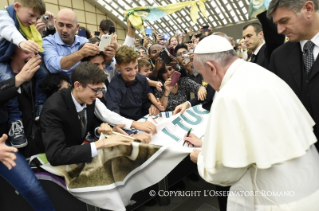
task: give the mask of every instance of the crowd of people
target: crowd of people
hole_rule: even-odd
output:
[[[242,28],[243,39],[236,40],[222,32],[214,32],[210,26],[202,26],[198,32],[193,32],[191,28],[171,37],[153,31],[141,39],[136,38],[135,30],[127,20],[128,31],[124,43],[118,45],[115,25],[110,19],[101,20],[99,31],[91,33],[78,24],[76,14],[71,9],[62,9],[55,15],[47,11],[43,0],[17,0],[13,4],[0,11],[0,134],[4,134],[0,139],[0,174],[27,200],[34,210],[54,210],[54,206],[29,167],[24,158],[44,152],[52,166],[90,162],[99,149],[119,145],[130,145],[133,140],[117,135],[98,141],[99,133],[110,134],[114,131],[133,137],[148,144],[151,140],[151,134],[157,134],[156,126],[150,122],[137,122],[147,114],[156,115],[164,110],[182,114],[189,107],[199,104],[211,112],[207,131],[203,140],[191,134],[184,140],[203,149],[191,152],[191,160],[198,164],[199,174],[207,181],[219,185],[216,189],[229,191],[229,186],[234,190],[256,190],[261,187],[267,190],[284,190],[288,188],[301,192],[292,198],[259,197],[255,200],[232,197],[219,197],[220,210],[232,210],[260,210],[289,207],[293,210],[319,210],[313,198],[319,195],[319,183],[313,178],[301,188],[296,182],[304,170],[310,175],[319,172],[316,139],[319,133],[318,120],[318,95],[316,91],[317,65],[319,21],[318,0],[304,1],[272,0],[268,9],[257,16],[259,21],[249,23]],[[111,42],[102,51],[99,47],[103,35],[111,35]],[[281,182],[277,177],[295,175],[289,184]],[[302,169],[310,160],[313,168]],[[254,179],[250,178],[258,169],[259,174]],[[136,134],[132,128],[145,132]],[[251,181],[254,186],[247,186],[247,181]],[[85,139],[90,144],[82,144]],[[266,179],[272,182],[259,182]],[[285,43],[287,35],[289,42]]]

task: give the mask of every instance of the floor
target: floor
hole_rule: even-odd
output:
[[[199,176],[199,181],[192,181],[187,177],[183,180],[185,184],[185,189],[176,188],[172,190],[171,194],[176,194],[176,196],[170,196],[170,204],[167,206],[159,206],[158,204],[154,206],[143,206],[137,209],[137,211],[219,211],[218,201],[216,196],[210,196],[214,194],[215,186],[204,181]],[[168,191],[164,194],[170,194]],[[158,193],[162,195],[165,193]]]

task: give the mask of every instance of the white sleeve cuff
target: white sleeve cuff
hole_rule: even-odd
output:
[[[189,108],[193,107],[192,106],[190,102],[191,101],[185,101],[189,104]]]
[[[133,38],[128,36],[128,34],[125,39],[125,42],[122,44],[127,46],[130,47],[134,47],[135,40],[134,36]]]
[[[100,134],[96,131],[100,128],[98,126],[96,129],[95,127],[94,134],[98,139],[100,136]]]
[[[95,142],[91,142],[93,143],[90,143],[91,147],[91,153],[92,157],[98,156],[97,155],[97,150],[95,144]]]

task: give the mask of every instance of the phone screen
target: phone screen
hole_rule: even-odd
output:
[[[169,56],[166,49],[163,49],[160,54],[160,58],[164,61],[165,64],[169,64],[172,60]]]
[[[100,32],[99,31],[95,31],[94,35],[95,33],[95,36],[99,36],[100,34]]]
[[[151,28],[147,28],[146,30],[145,28],[145,32],[146,36],[152,37],[152,29]]]

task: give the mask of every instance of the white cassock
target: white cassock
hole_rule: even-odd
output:
[[[286,83],[269,71],[255,64],[238,59],[229,67],[223,80],[220,89],[212,105],[208,124],[201,152],[198,158],[198,166],[199,174],[208,182],[219,185],[226,186],[232,185],[231,192],[228,198],[227,211],[251,211],[255,210],[262,211],[275,210],[304,211],[319,211],[319,155],[313,144],[317,141],[313,133],[314,122],[298,98]],[[234,196],[234,192],[239,194]]]

